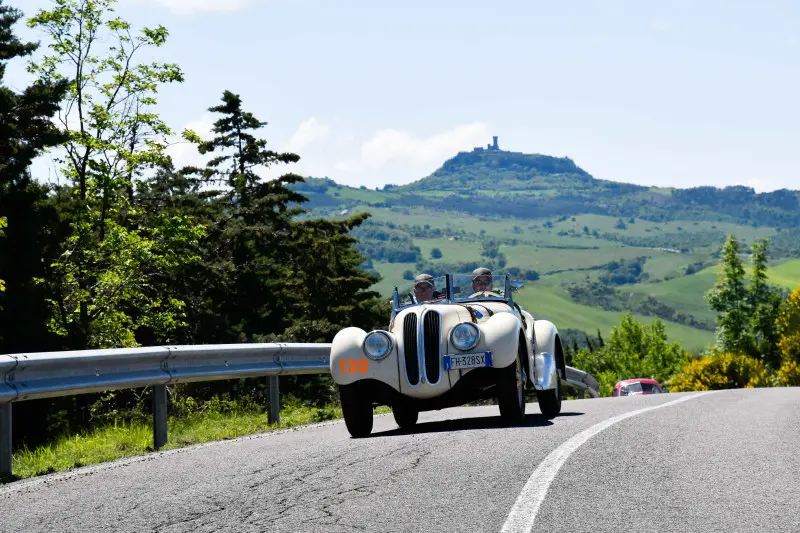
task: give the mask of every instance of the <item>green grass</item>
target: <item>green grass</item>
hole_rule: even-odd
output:
[[[399,287],[412,284],[412,282],[403,279],[402,275],[405,270],[411,270],[417,276],[416,263],[397,263],[373,262],[374,267],[382,277],[381,281],[371,287],[371,290],[377,291],[384,296],[390,298],[395,285]]]
[[[727,234],[733,233],[740,241],[750,243],[757,239],[774,235],[777,230],[769,227],[758,227],[722,222],[712,222],[683,220],[659,222],[654,222],[641,219],[634,219],[634,223],[629,223],[629,217],[622,217],[627,227],[623,230],[615,228],[619,217],[613,217],[602,215],[585,214],[575,216],[574,223],[569,217],[566,221],[556,222],[554,217],[552,221],[556,232],[572,230],[582,232],[584,225],[588,227],[590,232],[596,230],[600,233],[610,233],[635,237],[653,236],[662,233],[678,233],[682,231],[689,233],[699,231],[721,231]]]
[[[560,329],[576,328],[592,334],[599,329],[605,338],[619,323],[624,313],[608,311],[578,304],[570,300],[566,291],[560,288],[529,283],[515,298],[519,304],[535,317],[550,320]],[[677,342],[688,350],[701,350],[713,341],[713,333],[670,322],[665,322],[669,342]],[[648,324],[656,321],[655,317],[633,315],[637,321]]]
[[[768,271],[769,278],[771,282],[782,287],[792,289],[800,287],[800,259],[796,259],[794,260],[790,260],[774,267],[769,268]]]
[[[46,445],[32,449],[24,448],[13,453],[12,468],[15,478],[26,478],[153,452],[153,430],[150,424],[141,421],[102,428],[90,433],[63,436]],[[280,424],[268,424],[266,413],[246,412],[228,412],[196,413],[183,418],[170,418],[168,424],[169,443],[162,450],[181,448],[189,445],[234,438],[246,435],[304,425],[341,418],[342,414],[339,406],[315,408],[295,404],[282,408]],[[376,408],[375,413],[391,413],[391,408],[383,406]]]
[[[423,259],[431,261],[438,261],[450,263],[473,261],[480,257],[481,249],[480,243],[476,242],[457,240],[450,240],[447,238],[426,239],[414,238],[414,244],[420,247]],[[431,250],[434,248],[439,248],[443,255],[441,259],[435,260],[431,259]]]
[[[714,320],[716,316],[715,312],[710,308],[705,298],[705,294],[712,288],[717,281],[721,266],[716,265],[702,270],[692,275],[679,277],[659,283],[650,283],[618,287],[624,292],[631,292],[647,294],[678,310],[699,318]],[[776,266],[768,267],[767,271],[769,282],[781,287],[788,289],[800,287],[800,260],[790,260]],[[751,274],[751,268],[746,263],[745,268],[747,277]]]
[[[544,248],[531,245],[503,246],[499,250],[507,257],[507,266],[511,267],[515,266],[524,269],[533,269],[541,274],[552,271],[573,268],[584,268],[603,265],[621,259],[633,259],[639,256],[645,256],[657,258],[668,255],[675,255],[670,253],[630,247],[607,247],[596,250],[588,250],[553,248]],[[585,276],[584,272],[581,277]]]

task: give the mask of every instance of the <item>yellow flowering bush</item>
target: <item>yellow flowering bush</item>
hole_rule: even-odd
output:
[[[681,372],[670,380],[669,385],[670,392],[676,392],[744,388],[767,387],[772,386],[767,368],[762,361],[745,355],[739,355],[728,353],[719,353],[692,361],[685,366]]]
[[[781,366],[776,374],[782,385],[793,386],[800,386],[800,287],[792,291],[782,307],[777,322],[780,338],[778,345],[781,355]]]

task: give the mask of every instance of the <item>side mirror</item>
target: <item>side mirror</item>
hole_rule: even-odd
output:
[[[511,289],[514,293],[518,291],[524,287],[524,283],[519,280],[512,280],[511,283]]]

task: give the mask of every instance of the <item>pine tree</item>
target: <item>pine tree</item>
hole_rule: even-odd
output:
[[[779,337],[777,325],[777,321],[782,300],[781,292],[767,283],[768,241],[765,239],[752,243],[752,260],[753,270],[749,288],[748,303],[751,309],[749,326],[752,333],[754,344],[754,355],[761,357],[770,368],[777,369],[780,365],[780,352],[778,348]]]
[[[268,149],[266,140],[256,138],[254,132],[267,124],[243,109],[240,96],[226,90],[222,97],[222,104],[208,109],[222,116],[214,122],[212,140],[203,140],[193,131],[184,131],[184,138],[197,144],[199,153],[215,155],[204,168],[184,167],[179,173],[194,181],[197,187],[218,186],[216,190],[207,192],[211,202],[219,205],[216,211],[220,215],[212,227],[208,242],[216,247],[216,257],[207,257],[216,264],[218,270],[228,272],[228,289],[232,292],[218,310],[229,322],[228,341],[249,339],[256,334],[280,333],[292,323],[292,308],[298,304],[303,281],[293,268],[291,258],[295,247],[293,217],[303,212],[299,205],[308,199],[288,186],[303,181],[302,177],[290,172],[272,180],[265,180],[257,173],[259,169],[298,161],[300,156],[290,153],[279,153]]]
[[[55,223],[54,211],[45,205],[48,189],[32,179],[29,169],[32,162],[43,150],[63,142],[66,138],[50,120],[56,113],[68,87],[67,80],[38,81],[18,93],[5,85],[5,74],[8,62],[28,56],[38,49],[38,44],[21,42],[14,34],[13,27],[22,17],[21,12],[6,5],[0,0],[0,236],[5,235],[0,241],[0,281],[0,290],[5,289],[5,301],[0,307],[0,353],[9,353],[47,349],[45,323],[48,317],[43,290],[34,284],[34,278],[43,276],[45,256],[52,243]]]
[[[729,235],[722,249],[722,272],[715,285],[707,294],[707,298],[713,310],[717,311],[717,341],[719,349],[737,354],[749,354],[754,352],[754,341],[750,331],[750,308],[747,288],[745,284],[745,272],[741,261],[739,257],[740,245],[733,235]]]

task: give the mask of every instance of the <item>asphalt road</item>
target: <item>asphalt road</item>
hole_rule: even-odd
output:
[[[0,531],[30,531],[287,532],[413,531],[438,532],[558,531],[581,532],[651,531],[800,532],[800,388],[786,388],[580,400],[565,402],[562,416],[548,422],[540,418],[536,403],[529,404],[527,421],[521,428],[500,426],[496,407],[460,408],[422,414],[416,434],[398,431],[391,416],[377,416],[372,438],[351,440],[342,421],[188,448],[18,482],[0,487]]]

